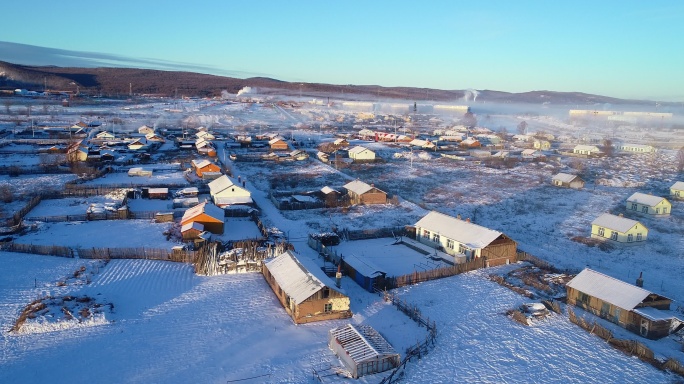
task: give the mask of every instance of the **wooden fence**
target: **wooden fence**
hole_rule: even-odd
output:
[[[73,250],[68,247],[52,245],[45,245],[23,244],[12,242],[5,243],[0,243],[0,249],[4,251],[21,253],[56,256],[70,258],[74,258]]]
[[[40,203],[42,197],[38,196],[34,196],[28,201],[26,205],[14,214],[12,218],[5,220],[2,226],[7,227],[12,227],[18,225],[22,220],[24,216],[36,206]]]
[[[153,248],[78,248],[76,252],[80,258],[87,259],[139,259],[160,260],[180,262],[194,262],[196,253],[194,251],[161,249]]]
[[[456,275],[466,272],[487,267],[486,266],[486,258],[476,258],[471,261],[464,263],[446,267],[423,271],[414,271],[413,273],[405,275],[393,277],[386,277],[384,281],[385,289],[390,289],[399,288],[405,286],[412,285],[427,281],[439,279]]]
[[[356,240],[376,238],[389,237],[395,237],[406,235],[406,228],[402,226],[395,227],[388,227],[364,230],[354,230],[342,229],[339,236],[347,240]]]

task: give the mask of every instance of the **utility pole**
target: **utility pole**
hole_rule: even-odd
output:
[[[129,96],[132,96],[132,83],[129,82]]]

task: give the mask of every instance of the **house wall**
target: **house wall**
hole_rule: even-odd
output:
[[[182,233],[182,239],[185,241],[193,240],[199,238],[200,231],[196,229],[190,229]]]
[[[219,172],[221,171],[220,167],[214,164],[210,164],[199,169],[198,167],[196,170],[196,174],[200,177],[206,172]]]
[[[273,150],[288,150],[289,148],[288,143],[283,141],[279,141],[269,146]]]
[[[621,147],[620,145],[620,150],[629,152],[644,153],[649,153],[656,152],[655,148],[651,146],[641,147],[632,146],[628,145],[622,145]]]
[[[357,153],[349,153],[349,157],[352,159],[357,160],[374,160],[376,156],[375,157],[375,153],[369,150],[368,150]]]
[[[386,193],[382,192],[378,190],[372,190],[360,196],[360,204],[372,205],[373,204],[386,204],[387,200]]]
[[[513,263],[517,261],[517,243],[511,239],[506,238],[502,239],[498,239],[491,243],[480,251],[480,257],[484,257],[487,261],[487,266],[491,267]]]
[[[671,203],[665,199],[661,201],[661,202],[654,206],[650,206],[646,204],[637,203],[628,201],[626,202],[626,206],[627,210],[639,213],[653,215],[669,215],[671,212]]]
[[[680,200],[684,200],[684,190],[672,188],[670,188],[670,195],[673,199]]]
[[[219,192],[212,196],[219,197],[250,197],[251,193],[247,190],[243,188],[236,185],[234,185],[230,187],[223,190]]]
[[[621,243],[638,243],[646,241],[648,234],[648,230],[641,224],[639,223],[626,232],[621,232],[617,231],[617,239],[615,240],[611,239],[612,230],[608,228],[597,226],[599,225],[592,224],[591,236],[592,238],[609,240]],[[640,232],[642,236],[641,241],[637,241],[638,235]],[[632,236],[632,241],[629,241],[629,237],[630,233]],[[600,234],[600,229],[603,228],[603,235]]]

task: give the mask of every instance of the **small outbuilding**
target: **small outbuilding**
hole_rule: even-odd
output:
[[[669,215],[671,212],[672,205],[666,198],[637,192],[629,197],[626,202],[626,208],[631,211],[651,215],[655,215],[660,216]]]
[[[220,173],[222,169],[218,165],[206,159],[194,159],[191,163],[194,170],[197,176],[204,179],[204,173]]]
[[[349,297],[340,288],[336,287],[332,280],[322,272],[319,266],[302,258],[301,260],[291,251],[287,251],[262,265],[262,272],[266,281],[272,289],[280,302],[296,324],[300,324],[318,321],[348,318],[352,316]]]
[[[284,139],[280,137],[278,137],[271,139],[268,143],[271,150],[289,150],[289,148],[288,144]]]
[[[150,199],[160,199],[164,200],[168,198],[168,188],[163,187],[165,188],[149,188],[148,191],[148,195]]]
[[[644,337],[651,339],[658,339],[668,335],[672,321],[675,317],[669,312],[671,299],[587,268],[566,284],[567,298],[567,303],[579,307]]]
[[[349,158],[355,161],[374,161],[376,158],[376,153],[371,150],[367,148],[360,146],[356,146],[348,150],[348,154]]]
[[[400,355],[393,350],[392,346],[374,329],[368,325],[360,325],[349,324],[329,330],[329,348],[338,356],[350,373],[352,377],[356,379],[362,376],[386,371],[397,367],[400,363]]]
[[[680,181],[676,181],[670,188],[670,195],[673,199],[680,200],[684,199],[684,182]]]
[[[225,215],[224,211],[220,208],[210,203],[204,202],[186,210],[181,220],[181,225],[182,227],[189,223],[198,223],[203,225],[203,230],[216,234],[223,234]]]
[[[570,188],[575,189],[580,189],[585,186],[585,182],[579,176],[565,173],[558,173],[552,177],[552,183],[554,186]]]

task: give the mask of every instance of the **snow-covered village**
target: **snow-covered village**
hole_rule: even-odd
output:
[[[260,94],[258,89],[247,88],[221,98],[133,98],[62,103],[58,100],[14,96],[5,98],[0,146],[0,177],[2,233],[0,257],[1,382],[14,382],[164,382],[381,383],[496,382],[682,382],[684,371],[684,176],[684,137],[675,113],[641,109],[586,110],[543,104],[510,106],[483,103],[474,93],[453,105],[398,100],[389,102]]]

